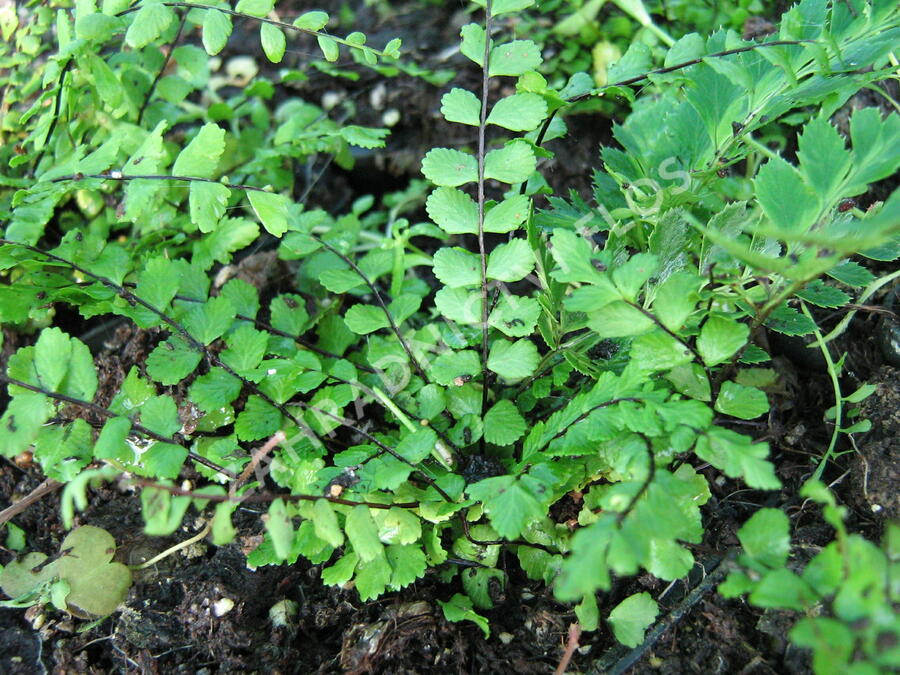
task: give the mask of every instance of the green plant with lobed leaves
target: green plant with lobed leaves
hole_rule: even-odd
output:
[[[175,9],[186,9],[181,26],[200,26],[208,53],[223,48],[228,11],[179,3],[144,3],[136,12],[84,3],[58,15],[61,48],[44,78],[48,89],[17,122],[32,124],[5,184],[21,189],[4,197],[7,217],[0,262],[11,282],[0,291],[2,320],[25,329],[50,323],[54,304],[71,304],[86,318],[114,314],[164,337],[103,402],[97,399],[98,372],[86,344],[51,326],[10,358],[6,373],[11,401],[0,422],[0,441],[9,456],[30,448],[47,476],[66,483],[62,510],[67,523],[87,502],[89,484],[126,473],[140,484],[148,534],[172,533],[190,508],[215,504],[211,528],[217,545],[233,540],[232,512],[245,500],[269,503],[265,541],[249,558],[253,566],[310,559],[330,586],[352,583],[364,600],[405,587],[433,568],[462,589],[443,604],[446,617],[490,626],[477,610],[490,609],[502,596],[512,555],[528,578],[552,585],[557,598],[572,603],[584,629],[599,627],[597,592],[642,569],[663,580],[679,579],[695,564],[690,545],[703,539],[702,507],[711,494],[700,462],[759,491],[781,487],[766,447],[731,427],[769,412],[765,388],[776,376],[759,341],[763,328],[798,336],[818,331],[805,306],[841,307],[876,279],[849,256],[898,257],[899,193],[864,213],[845,202],[898,169],[900,117],[866,109],[853,113],[846,139],[827,119],[857,91],[885,77],[900,25],[895,3],[805,1],[782,17],[781,32],[766,43],[746,43],[730,31],[678,39],[656,70],[647,47],[637,42],[609,72],[610,85],[596,90],[587,74],[556,90],[540,75],[541,49],[530,40],[487,39],[503,16],[528,9],[531,0],[487,2],[485,23],[463,26],[460,52],[483,70],[479,92],[453,88],[441,100],[444,119],[472,130],[473,150],[434,148],[423,159],[422,172],[434,187],[424,201],[430,222],[412,223],[402,216],[420,201],[421,185],[396,198],[386,215],[366,214],[373,201],[361,200],[344,216],[305,209],[285,165],[323,151],[344,157],[347,144],[379,145],[383,131],[333,124],[302,100],[289,100],[274,110],[279,126],[269,131],[268,87],[258,79],[236,98],[204,108],[148,82],[166,61],[158,46],[174,37]],[[554,196],[538,170],[546,141],[566,133],[562,113],[576,100],[613,95],[630,99],[634,110],[614,132],[621,149],[603,148],[593,208],[576,196]],[[259,237],[259,221],[294,276],[294,289],[277,293],[212,270]],[[640,592],[605,616],[622,643],[636,646],[659,610],[651,596]],[[788,113],[800,128],[794,164],[757,139]],[[190,47],[173,76],[202,89],[200,50]],[[318,14],[298,20],[331,60],[337,47]],[[281,56],[284,24],[264,21],[261,38],[269,58]],[[187,462],[209,483],[192,491],[174,486]],[[396,56],[396,45],[377,53],[350,35],[343,43],[367,59]],[[241,1],[236,10],[267,17],[272,6]],[[490,95],[494,77],[516,90],[495,101]],[[550,517],[563,503],[579,510],[568,523]],[[110,73],[125,91],[118,99],[103,94]],[[122,41],[131,48],[100,57],[98,46]],[[547,196],[549,208],[535,210],[537,196]]]

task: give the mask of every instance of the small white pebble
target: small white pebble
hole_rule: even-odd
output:
[[[401,115],[399,111],[394,108],[390,108],[383,113],[382,118],[382,124],[387,127],[392,127],[396,125],[401,119]]]
[[[387,95],[386,87],[384,83],[380,83],[372,89],[369,97],[372,108],[376,110],[382,110],[384,107]]]
[[[229,60],[225,66],[226,72],[230,80],[230,84],[237,86],[244,86],[252,80],[257,74],[259,70],[257,63],[253,57],[245,56],[237,56]]]
[[[502,632],[497,635],[499,639],[504,645],[508,645],[514,638],[514,635],[507,632]]]
[[[883,510],[883,506],[879,504],[872,504],[870,508],[873,513],[879,513]]]
[[[45,625],[47,617],[45,613],[41,612],[36,615],[31,619],[31,623],[32,629],[36,631],[40,629]]]
[[[275,627],[285,627],[290,625],[291,621],[298,611],[299,607],[297,603],[289,599],[284,599],[271,607],[269,611],[269,619]]]
[[[227,597],[217,600],[213,605],[212,610],[214,617],[221,617],[228,613],[233,609],[235,604],[233,600]]]
[[[344,98],[343,94],[333,91],[328,91],[323,94],[321,100],[322,108],[328,111],[336,107]]]

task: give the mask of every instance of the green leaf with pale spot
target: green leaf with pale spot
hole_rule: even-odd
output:
[[[437,600],[443,610],[445,619],[450,622],[470,621],[474,623],[482,630],[485,639],[489,638],[490,634],[489,622],[486,618],[476,613],[473,608],[472,600],[464,595],[457,593],[448,601]]]
[[[430,365],[430,375],[437,383],[446,386],[459,386],[472,379],[480,373],[482,369],[480,357],[477,352],[470,350],[453,351],[448,350],[439,355]]]
[[[488,117],[486,122],[514,131],[530,131],[538,127],[547,115],[547,106],[542,96],[531,93],[517,93],[501,99],[495,103]]]
[[[486,414],[484,420],[484,437],[487,442],[499,445],[510,445],[520,438],[524,434],[527,424],[516,406],[510,400],[500,400]]]
[[[335,62],[339,57],[339,48],[338,43],[331,38],[323,35],[317,35],[317,41],[325,59],[329,62]]]
[[[492,150],[485,156],[485,179],[493,179],[510,184],[525,182],[534,173],[536,166],[536,158],[530,145],[523,141],[514,140],[508,143],[502,148]],[[475,176],[473,180],[477,180],[477,165],[475,165]],[[458,185],[462,183],[454,183]]]
[[[437,251],[433,258],[433,271],[436,277],[445,285],[452,288],[481,284],[481,265],[479,256],[458,247],[446,247]]]
[[[439,187],[429,195],[426,201],[426,210],[431,220],[449,234],[476,234],[478,230],[478,208],[473,199],[457,188]],[[489,231],[502,231],[500,230],[485,230]],[[484,224],[487,226],[487,217]]]
[[[190,310],[182,320],[183,326],[192,337],[204,345],[208,345],[225,333],[234,321],[236,312],[230,300],[226,297],[220,295],[212,298]]]
[[[496,46],[491,50],[489,64],[489,76],[518,76],[538,68],[542,62],[540,51],[536,44],[529,40],[518,40]]]
[[[280,411],[260,397],[252,394],[248,399],[243,410],[235,420],[234,429],[239,440],[246,441],[254,441],[269,437],[281,428],[282,416]]]
[[[819,210],[819,198],[810,186],[805,183],[797,169],[778,156],[773,156],[760,169],[754,181],[758,201],[770,221],[778,228],[786,233],[804,233],[815,223]]]
[[[652,329],[655,325],[652,319],[638,309],[622,301],[614,301],[589,314],[588,326],[602,337],[627,337],[642,334]]]
[[[707,366],[717,365],[729,359],[741,348],[746,344],[750,331],[748,326],[729,317],[718,315],[711,315],[704,324],[696,342],[697,349]]]
[[[189,207],[191,222],[195,224],[203,234],[214,231],[225,213],[231,190],[223,184],[197,181],[192,181],[189,190]]]
[[[135,15],[130,26],[126,31],[125,40],[128,45],[135,49],[139,49],[149,44],[158,38],[170,25],[176,18],[174,11],[161,3],[148,3],[142,5]]]
[[[738,531],[738,537],[744,549],[744,553],[759,562],[771,568],[784,567],[790,553],[790,522],[787,515],[779,509],[769,508],[763,508],[756,512],[751,517]]]
[[[379,538],[377,526],[372,518],[368,506],[358,505],[351,509],[346,518],[345,533],[354,551],[359,557],[362,562],[369,562],[379,557],[383,557],[384,547]]]
[[[193,348],[180,336],[174,335],[160,343],[148,356],[145,364],[147,373],[150,377],[164,385],[174,385],[180,382],[197,368],[203,355],[197,350]]]
[[[622,644],[628,647],[635,647],[643,642],[646,630],[652,624],[659,612],[657,603],[648,593],[642,592],[630,596],[617,605],[610,613],[608,619],[617,640]]]
[[[316,10],[306,12],[293,21],[293,25],[299,28],[312,31],[318,31],[325,27],[329,20],[329,16],[326,12]]]
[[[525,195],[517,194],[502,201],[491,208],[485,215],[483,228],[485,232],[504,233],[517,229],[528,217],[530,206],[530,198]],[[475,232],[477,232],[477,206],[472,202],[475,212]]]
[[[258,17],[264,17],[272,11],[275,4],[275,0],[239,0],[235,8],[235,12],[243,13]]]
[[[287,214],[289,202],[288,198],[280,194],[250,190],[247,195],[253,209],[265,229],[275,237],[281,237],[287,230]]]
[[[537,299],[504,293],[503,292],[489,316],[489,324],[510,337],[526,337],[533,334],[534,329],[541,314],[541,305]]]
[[[209,178],[214,174],[220,158],[225,148],[225,131],[214,123],[206,123],[197,134],[180,153],[172,168],[173,175],[190,177]]]
[[[491,346],[487,364],[489,369],[507,380],[518,380],[529,376],[534,373],[540,359],[537,347],[530,341],[523,338],[514,342],[503,340],[496,340]]]
[[[468,496],[482,502],[493,527],[501,537],[513,539],[519,536],[530,523],[541,520],[545,515],[545,508],[523,481],[524,477],[506,476],[499,476],[480,481],[467,487]]]
[[[522,279],[532,272],[535,262],[534,255],[528,242],[524,239],[514,239],[498,246],[489,254],[487,266],[487,274],[488,278],[506,282],[514,282]]]
[[[233,29],[231,18],[222,12],[210,9],[206,11],[203,22],[202,33],[202,42],[207,53],[212,56],[218,54],[226,45]]]
[[[727,381],[722,385],[715,404],[715,410],[724,414],[747,420],[754,419],[769,412],[770,408],[766,393],[754,387],[750,387]]]
[[[459,88],[453,88],[441,98],[441,112],[447,121],[479,127],[481,106],[479,99],[470,91]]]
[[[268,59],[273,63],[280,63],[284,55],[286,46],[286,39],[282,30],[276,26],[268,23],[262,23],[260,27],[260,37],[262,48]]]
[[[358,304],[350,308],[345,315],[344,320],[348,328],[353,332],[359,335],[365,335],[383,328],[387,328],[390,324],[387,317],[381,307],[377,307],[373,305],[368,305]]]
[[[473,324],[481,321],[482,301],[479,290],[467,288],[454,288],[444,287],[435,294],[435,305],[442,316],[449,320],[464,324]]]
[[[445,148],[436,148],[429,151],[422,160],[422,172],[427,179],[440,186],[455,187],[478,180],[478,166],[475,157],[467,153],[457,150]],[[534,158],[532,152],[532,163]]]

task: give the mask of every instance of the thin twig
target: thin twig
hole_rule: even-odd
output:
[[[579,645],[579,641],[582,631],[579,623],[572,623],[569,627],[567,643],[561,659],[555,671],[554,675],[564,675],[573,656]]]
[[[236,495],[237,491],[249,478],[264,457],[278,445],[286,440],[286,436],[283,431],[279,430],[264,444],[253,453],[251,460],[232,484],[229,488],[229,495],[233,497]]]
[[[729,567],[725,562],[731,554],[724,558],[716,556],[710,561],[712,568],[683,601],[648,631],[642,644],[635,648],[627,651],[621,647],[612,649],[599,659],[589,671],[590,675],[622,675],[652,649],[666,631],[674,626],[710,591],[714,589],[725,575]]]
[[[112,290],[118,295],[131,303],[140,305],[155,315],[171,329],[183,338],[191,348],[203,355],[211,365],[219,367],[242,382],[249,390],[291,420],[312,439],[318,440],[312,430],[301,420],[295,416],[282,404],[277,403],[254,383],[239,374],[188,332],[186,328],[167,314],[120,284],[100,275],[94,273],[69,260],[30,245],[1,238],[0,243],[19,246],[66,265]]]
[[[174,175],[152,174],[123,174],[122,172],[113,170],[105,173],[91,174],[76,173],[57,177],[47,182],[54,183],[69,181],[79,181],[89,179],[96,179],[116,181],[145,180],[155,180],[159,181],[168,180],[187,182],[199,182],[220,184],[230,189],[261,192],[270,192],[266,189],[251,185],[226,183],[212,178],[208,178]]]
[[[53,399],[79,406],[101,416],[108,418],[120,417],[120,414],[91,402],[79,399],[57,392],[50,391],[10,377],[0,373],[0,380],[8,383],[46,396]],[[157,441],[182,447],[186,450],[190,459],[211,469],[232,478],[236,477],[234,473],[186,448],[174,438],[164,436],[153,431],[138,423],[129,420],[131,424],[131,430]]]
[[[332,503],[349,506],[366,506],[370,508],[387,510],[394,507],[408,509],[416,509],[422,505],[418,502],[407,502],[386,504],[374,502],[358,501],[325,495],[297,494],[247,493],[243,495],[235,496],[224,494],[213,494],[183,489],[175,486],[160,484],[150,480],[137,478],[130,482],[135,485],[163,490],[175,496],[184,496],[217,503],[221,502],[246,503],[262,503],[271,502],[279,499],[288,502],[327,500]]]
[[[593,406],[588,410],[583,413],[547,441],[547,444],[564,435],[571,429],[571,427],[587,418],[594,411],[616,404],[627,401],[636,402],[642,402],[644,399],[633,397],[622,397],[613,399]],[[544,444],[540,447],[544,447],[546,444]]]
[[[190,2],[162,2],[163,5],[172,8],[185,8],[190,9],[213,10],[235,17],[251,20],[276,26],[281,29],[318,37],[326,38],[346,47],[372,53],[383,58],[390,58],[383,51],[364,45],[357,44],[340,37],[323,32],[299,27],[292,24],[264,17],[259,17],[222,7]],[[137,4],[116,14],[117,18],[140,10],[145,5]]]
[[[206,537],[211,530],[212,522],[210,519],[197,534],[172,546],[140,564],[129,566],[131,570],[141,570],[149,568],[164,559],[183,549],[188,547]]]
[[[624,510],[619,513],[616,518],[616,522],[617,526],[621,526],[624,521],[632,512],[639,501],[647,491],[654,480],[656,467],[655,466],[655,459],[650,441],[641,434],[637,434],[643,438],[648,458],[648,474],[640,488],[635,494]]]
[[[419,362],[413,354],[394,319],[381,292],[363,271],[356,264],[353,260],[328,242],[310,233],[309,236],[336,255],[356,273],[370,289],[388,321],[391,329],[400,343],[413,367],[426,384],[431,382]]]
[[[300,336],[278,329],[271,325],[259,319],[238,313],[234,316],[238,320],[245,321],[253,323],[256,327],[276,335],[292,340],[302,347],[327,358],[342,359],[342,355],[323,349],[313,344]],[[205,300],[182,295],[176,294],[175,299],[187,302],[202,304]],[[376,370],[362,364],[353,363],[354,367],[360,370],[373,374],[377,374]],[[124,282],[123,285],[130,288],[136,288],[136,284],[132,282]],[[82,284],[86,285],[90,282],[82,282]]]
[[[32,164],[29,172],[29,176],[33,176],[46,150],[50,143],[53,134],[58,124],[64,87],[64,81],[67,74],[74,64],[75,60],[70,57],[61,71],[58,82],[58,91],[55,99],[53,116],[44,139],[44,143]]]
[[[0,512],[0,525],[8,521],[47,495],[63,487],[63,483],[47,478],[27,495]]]
[[[480,261],[480,277],[482,342],[481,346],[482,358],[482,397],[481,414],[482,418],[486,417],[488,407],[489,379],[488,359],[489,351],[488,337],[489,331],[488,285],[487,280],[487,258],[484,234],[485,202],[485,176],[486,134],[489,79],[489,66],[492,25],[492,0],[487,0],[485,6],[485,43],[483,55],[481,105],[478,131],[477,178],[478,227],[477,233]],[[484,445],[484,436],[480,440],[482,452]]]
[[[185,25],[188,12],[182,12],[180,23],[172,42],[171,47],[166,55],[165,59],[146,94],[138,113],[136,125],[140,125],[145,111],[148,105],[158,83],[170,63],[175,46],[179,41]]]

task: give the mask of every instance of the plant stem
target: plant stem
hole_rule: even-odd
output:
[[[480,285],[481,301],[482,345],[482,397],[481,414],[483,419],[487,412],[489,381],[488,359],[489,351],[488,336],[489,332],[488,319],[488,311],[487,261],[484,234],[485,198],[485,149],[489,78],[489,66],[492,25],[492,0],[486,0],[485,9],[485,41],[482,70],[482,85],[480,118],[478,130],[478,151],[477,155],[478,171],[477,189],[478,223],[477,235],[479,248],[481,281]],[[484,441],[483,436],[481,440],[482,448]]]
[[[64,402],[74,404],[107,418],[120,417],[118,413],[88,401],[79,399],[57,392],[50,391],[4,375],[0,373],[0,380],[8,383],[49,397]],[[164,436],[156,433],[138,423],[131,422],[131,429],[147,437],[160,442],[183,447],[176,439]],[[231,478],[235,478],[235,474],[228,470],[186,448],[188,457],[194,461]]]
[[[207,536],[211,529],[211,521],[208,521],[200,531],[195,535],[165,550],[141,564],[129,566],[130,570],[137,571],[146,569],[185,548],[201,540]]]
[[[837,369],[819,328],[817,325],[814,333],[817,343],[826,362],[835,397],[835,408],[834,427],[828,447],[812,476],[813,480],[819,480],[828,462],[832,456],[841,430],[842,418],[842,405],[843,401]],[[803,314],[815,324],[814,320],[805,302],[801,300],[800,304]]]

